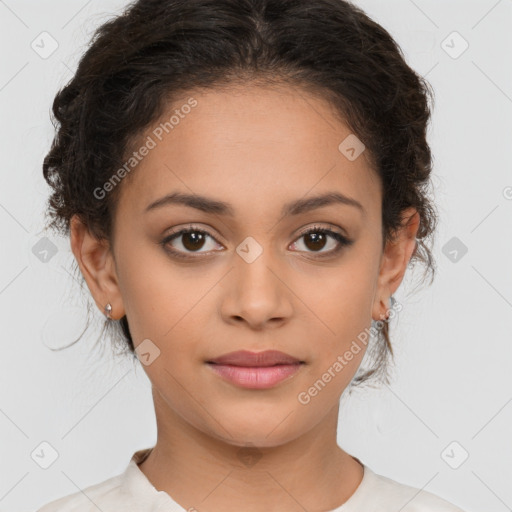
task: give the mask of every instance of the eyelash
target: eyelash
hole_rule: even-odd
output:
[[[338,248],[324,253],[319,253],[317,254],[329,255],[335,255],[345,247],[348,247],[354,243],[354,241],[349,239],[343,235],[330,229],[316,226],[314,226],[302,232],[296,240],[297,240],[311,233],[324,234],[329,236],[336,240],[339,244]],[[184,234],[195,233],[199,233],[210,237],[218,243],[216,239],[208,232],[200,228],[191,225],[190,227],[182,229],[168,236],[160,243],[165,250],[178,258],[187,259],[197,259],[199,256],[194,256],[186,255],[182,252],[168,247],[168,243]],[[311,250],[312,255],[316,253]]]

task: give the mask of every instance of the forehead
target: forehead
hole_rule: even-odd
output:
[[[123,187],[119,207],[141,214],[147,205],[164,195],[176,191],[218,198],[233,205],[235,210],[251,205],[261,210],[262,202],[279,207],[285,202],[312,194],[334,190],[355,198],[368,210],[380,204],[380,184],[364,152],[354,160],[349,160],[340,149],[340,144],[353,134],[328,102],[301,89],[289,86],[270,87],[247,86],[228,89],[192,91],[175,101],[143,135],[134,149],[145,145],[150,148],[140,160]]]

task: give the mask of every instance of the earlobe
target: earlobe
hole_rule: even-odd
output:
[[[390,297],[395,293],[402,281],[412,256],[417,246],[416,235],[418,231],[420,223],[420,217],[418,212],[413,208],[409,208],[403,212],[402,219],[402,224],[393,240],[388,242],[385,247],[382,257],[372,315],[375,320],[381,320],[388,315]]]
[[[107,240],[96,238],[75,214],[70,221],[70,242],[72,251],[95,302],[102,314],[106,313],[105,306],[110,303],[111,307],[110,317],[113,319],[120,318],[125,314],[115,269],[113,255]]]

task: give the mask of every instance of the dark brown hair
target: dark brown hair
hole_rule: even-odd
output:
[[[98,28],[73,77],[54,99],[53,112],[56,135],[43,164],[44,177],[53,190],[48,202],[49,227],[69,237],[69,221],[75,213],[96,237],[112,241],[112,221],[122,184],[114,188],[105,199],[98,199],[93,191],[108,181],[134,148],[133,143],[148,126],[162,116],[173,100],[193,89],[242,86],[250,82],[268,85],[289,84],[328,99],[342,119],[366,146],[368,155],[383,187],[382,228],[384,243],[391,240],[403,221],[403,210],[413,206],[420,214],[420,225],[413,260],[423,262],[433,278],[435,268],[428,242],[435,230],[436,212],[428,197],[432,159],[426,135],[433,92],[428,83],[408,66],[400,48],[387,31],[354,5],[342,0],[139,0],[129,5],[124,12]],[[367,349],[374,365],[358,372],[351,385],[358,385],[378,375],[387,380],[388,355],[393,355],[387,323],[383,323],[374,346]],[[134,349],[127,317],[108,323],[133,355]]]

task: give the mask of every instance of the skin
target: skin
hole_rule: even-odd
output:
[[[114,221],[114,243],[97,240],[75,215],[71,222],[71,247],[96,303],[102,312],[106,303],[111,303],[113,320],[127,315],[135,346],[149,338],[161,353],[149,366],[142,365],[152,384],[158,432],[156,447],[139,467],[156,489],[168,492],[181,506],[209,512],[329,511],[343,504],[355,491],[363,477],[363,467],[337,444],[339,400],[361,363],[366,346],[305,406],[296,397],[312,386],[374,320],[381,320],[389,309],[389,298],[399,287],[416,244],[419,216],[413,209],[394,242],[383,247],[381,227],[382,186],[365,153],[351,162],[337,148],[351,132],[325,100],[290,86],[272,87],[246,85],[235,90],[194,91],[167,111],[166,119],[192,95],[199,103],[140,163],[123,183]],[[266,390],[243,389],[221,379],[204,361],[241,348],[255,352],[275,348],[306,362],[292,378]],[[144,213],[145,206],[173,191],[201,195],[231,204],[233,217],[205,213],[184,205],[170,205]],[[364,212],[350,205],[333,204],[298,215],[281,217],[281,207],[290,201],[335,191],[361,202]],[[210,233],[194,253],[181,235],[167,245],[192,256],[189,260],[174,258],[159,244],[168,234],[193,225]],[[331,228],[355,242],[334,252],[339,243],[329,236],[315,248],[300,231],[313,226]],[[249,264],[235,250],[250,235],[264,252]],[[260,458],[250,466],[241,462],[240,452],[252,450]]]

